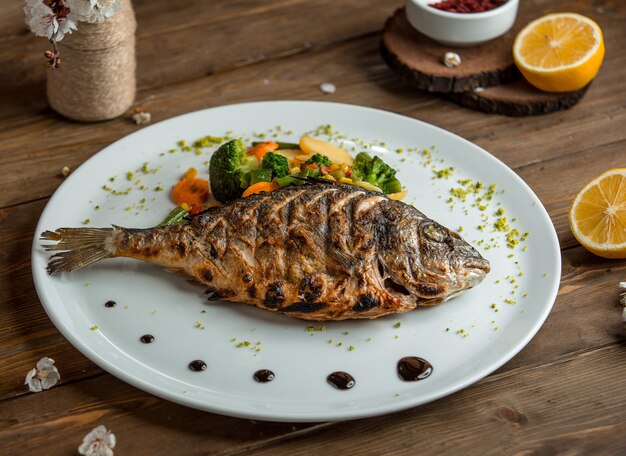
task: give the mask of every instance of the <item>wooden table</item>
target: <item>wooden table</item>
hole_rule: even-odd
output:
[[[153,397],[111,376],[85,358],[61,336],[45,314],[34,289],[30,266],[31,241],[37,221],[51,194],[62,181],[61,167],[76,167],[105,146],[138,129],[127,117],[104,123],[82,124],[67,121],[47,107],[42,64],[46,41],[27,32],[19,2],[4,2],[0,19],[0,190],[0,454],[74,454],[85,433],[102,423],[118,436],[117,455],[281,454],[452,454],[479,455],[626,454],[626,352],[617,284],[626,278],[626,261],[598,259],[577,244],[568,227],[567,212],[572,199],[585,182],[605,170],[626,165],[626,4],[623,0],[524,0],[521,6],[537,14],[571,10],[594,18],[604,30],[607,54],[602,70],[583,100],[571,110],[540,117],[508,118],[467,110],[435,96],[410,89],[399,82],[381,60],[377,47],[383,22],[399,5],[401,1],[362,0],[190,1],[136,0],[138,72],[137,104],[153,114],[153,122],[203,108],[244,101],[279,99],[314,99],[359,104],[398,112],[442,127],[477,143],[508,164],[532,187],[550,213],[561,243],[563,266],[559,297],[543,328],[521,353],[493,374],[469,388],[433,403],[392,415],[346,422],[297,425],[255,422],[199,412]],[[42,355],[56,359],[63,382],[40,395],[29,393],[23,383],[25,375]],[[319,84],[332,81],[338,88],[334,95],[322,94]]]

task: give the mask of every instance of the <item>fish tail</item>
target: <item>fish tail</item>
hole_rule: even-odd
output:
[[[54,244],[43,244],[44,250],[57,252],[50,257],[46,271],[51,275],[60,272],[67,272],[77,270],[100,260],[116,256],[113,239],[116,229],[112,228],[60,228],[54,231],[44,231],[41,235],[40,240],[54,242]]]

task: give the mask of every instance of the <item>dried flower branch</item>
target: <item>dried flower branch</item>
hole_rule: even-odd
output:
[[[44,52],[44,56],[48,59],[47,66],[52,69],[56,69],[60,67],[61,63],[60,55],[60,51],[58,49],[54,40],[50,40],[53,50],[48,50]]]
[[[35,35],[49,38],[53,49],[44,53],[50,69],[58,69],[61,63],[59,50],[57,48],[56,43],[62,40],[66,34],[70,34],[77,29],[77,22],[101,22],[113,16],[122,9],[122,0],[25,0],[23,9],[25,14],[25,22]]]
[[[66,34],[70,34],[74,30],[76,30],[76,24],[74,20],[70,15],[71,11],[62,0],[25,0],[25,5],[23,9],[25,13],[25,21],[35,35],[45,37],[51,40],[60,41]]]

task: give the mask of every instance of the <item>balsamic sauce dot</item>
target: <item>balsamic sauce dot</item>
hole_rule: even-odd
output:
[[[110,308],[116,306],[116,302],[112,300],[108,300],[110,301],[105,302],[104,306],[108,308]]]
[[[271,371],[266,369],[262,369],[257,371],[256,371],[253,376],[254,380],[260,383],[266,383],[271,381],[275,378],[275,374]]]
[[[426,379],[432,374],[433,368],[432,364],[423,358],[415,357],[404,357],[398,361],[397,368],[398,374],[403,381],[416,381]]]
[[[189,369],[195,372],[198,372],[203,371],[207,368],[207,364],[204,361],[200,360],[195,360],[189,363]]]
[[[153,342],[155,339],[153,335],[149,334],[146,334],[140,337],[140,341],[145,344],[149,344]]]
[[[338,389],[343,390],[351,389],[355,384],[355,379],[349,374],[345,372],[337,371],[339,372],[334,372],[328,375],[327,382],[333,386]]]

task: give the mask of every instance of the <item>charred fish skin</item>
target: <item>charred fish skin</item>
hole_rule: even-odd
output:
[[[309,185],[288,187],[269,193],[255,195],[201,213],[186,225],[137,230],[114,227],[104,243],[106,251],[102,258],[120,256],[131,257],[184,272],[207,286],[209,299],[238,301],[293,317],[308,320],[338,320],[354,318],[376,318],[386,314],[407,312],[419,306],[434,305],[480,282],[489,270],[488,262],[457,234],[429,219],[413,207],[387,198],[383,194],[365,191],[354,186],[316,183]],[[59,253],[50,267],[52,272],[68,270],[77,254],[71,250]],[[60,250],[64,241],[57,238],[71,236],[66,230],[63,236],[50,232],[44,239],[57,241]]]

